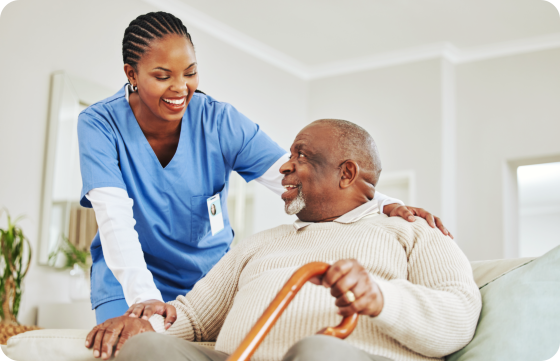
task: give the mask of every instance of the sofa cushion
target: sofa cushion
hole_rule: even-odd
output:
[[[28,332],[11,337],[8,341],[7,347],[3,347],[4,353],[11,359],[19,361],[99,361],[99,358],[94,358],[92,349],[85,348],[85,339],[90,330],[62,329],[48,329]],[[213,348],[215,343],[207,342],[199,342],[198,345]],[[111,360],[115,358],[111,357]]]
[[[560,344],[560,246],[541,257],[517,267],[490,282],[482,281],[481,293],[483,306],[476,331],[473,340],[461,350],[447,357],[448,361],[490,360],[497,361],[524,361],[528,360],[541,361],[549,360],[558,351]]]
[[[481,288],[511,271],[528,263],[534,260],[536,258],[518,258],[514,259],[505,259],[495,260],[477,261],[471,262],[471,265],[473,272],[474,279],[478,287]]]
[[[21,361],[34,361],[38,360],[47,361],[96,361],[100,360],[93,357],[93,351],[85,347],[85,339],[90,330],[45,329],[45,330],[31,331],[11,337],[8,342],[5,355],[14,360]]]

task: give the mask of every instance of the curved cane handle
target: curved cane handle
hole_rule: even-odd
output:
[[[298,292],[308,280],[315,276],[324,274],[329,269],[330,265],[323,262],[312,262],[303,266],[296,271],[286,283],[253,327],[237,349],[229,357],[226,361],[244,361],[249,360],[260,344],[286,308]],[[355,314],[351,316],[345,317],[339,325],[335,327],[328,327],[318,332],[320,334],[333,336],[344,339],[355,329],[359,316]]]

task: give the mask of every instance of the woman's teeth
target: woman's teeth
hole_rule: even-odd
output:
[[[180,105],[184,103],[185,99],[186,98],[184,98],[177,100],[167,99],[163,99],[165,102],[176,105]]]

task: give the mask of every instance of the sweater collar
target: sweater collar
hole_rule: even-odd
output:
[[[349,212],[334,220],[334,222],[345,224],[354,223],[367,216],[379,213],[379,206],[377,200],[372,200],[365,203]],[[316,223],[314,222],[305,222],[298,219],[293,224],[296,231],[303,228],[307,226]]]

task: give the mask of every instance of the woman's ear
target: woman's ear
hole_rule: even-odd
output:
[[[346,160],[341,166],[341,170],[340,187],[343,189],[350,187],[356,180],[360,171],[359,165],[355,161],[351,160]]]
[[[128,80],[133,86],[137,86],[137,81],[136,72],[134,68],[129,64],[125,64],[124,66],[124,70],[126,77],[127,75]]]

